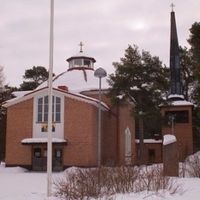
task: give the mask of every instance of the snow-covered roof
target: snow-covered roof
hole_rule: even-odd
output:
[[[32,91],[14,91],[16,92],[12,92],[12,93],[15,97],[4,102],[3,106],[6,107],[7,107],[7,105],[11,104],[18,101],[19,100],[20,102],[20,98],[21,99],[25,96],[30,93],[32,93]]]
[[[173,143],[177,141],[175,135],[167,134],[165,136],[164,134],[163,141],[163,145],[167,145]]]
[[[60,93],[61,93],[65,96],[70,98],[73,99],[87,103],[91,104],[97,107],[98,107],[98,103],[99,103],[98,99],[93,98],[88,96],[77,93],[72,93],[58,89],[53,89],[53,94],[57,92]],[[39,89],[34,91],[30,92],[27,94],[23,96],[11,99],[7,101],[3,104],[4,107],[8,107],[16,104],[29,99],[32,98],[39,93],[47,94],[48,90],[47,86],[46,88]],[[109,110],[109,106],[103,102],[101,102],[102,107],[101,107],[103,111],[108,110]]]
[[[146,143],[162,143],[162,140],[148,139],[144,139],[143,142]],[[140,143],[140,140],[138,139],[135,140],[136,143]]]
[[[47,143],[47,138],[26,138],[22,140],[21,141],[22,144],[26,144],[41,143]],[[52,138],[52,142],[55,143],[66,143],[68,142],[64,139],[56,138]]]
[[[90,59],[94,61],[92,62],[96,62],[96,60],[92,57],[86,53],[84,52],[79,52],[75,55],[74,55],[67,59],[67,61],[71,60],[75,58],[81,58],[79,57],[88,58]]]
[[[94,71],[92,70],[88,70],[74,69],[76,70],[72,70],[66,71],[57,76],[53,79],[53,86],[54,88],[58,88],[58,86],[67,86],[69,92],[79,93],[83,91],[98,90],[99,88],[99,79],[94,76]],[[108,89],[109,87],[109,85],[106,79],[107,78],[102,78],[101,81],[101,88],[104,89]],[[36,90],[46,87],[47,87],[47,81],[46,81],[36,88]]]
[[[172,100],[171,105],[178,106],[184,106],[188,105],[192,106],[194,104],[190,102],[185,100],[180,100],[178,101],[173,101]]]
[[[28,90],[30,91],[15,91],[11,93],[16,97],[21,97],[33,91]]]
[[[170,94],[168,97],[168,99],[179,98],[180,99],[184,99],[184,96],[183,95],[175,94]]]
[[[159,105],[160,107],[165,106],[163,107],[171,105],[172,106],[193,106],[194,104],[188,101],[184,100],[177,100],[175,101],[171,101],[166,104],[161,104]]]

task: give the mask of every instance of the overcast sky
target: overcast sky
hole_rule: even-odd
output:
[[[81,40],[84,44],[83,48],[86,53],[97,60],[95,67],[103,67],[111,74],[114,70],[112,62],[120,60],[129,44],[136,44],[141,49],[147,50],[153,55],[159,56],[164,63],[168,66],[169,49],[170,5],[172,0],[89,0],[55,0],[54,49],[54,73],[58,74],[66,70],[68,66],[66,59],[79,52],[79,44]],[[6,78],[5,82],[12,86],[18,86],[23,81],[22,77],[25,71],[33,66],[45,66],[48,70],[49,56],[49,30],[50,0],[0,0],[0,61],[0,65],[4,67],[4,73]],[[200,0],[174,0],[177,26],[178,31],[179,43],[182,46],[188,46],[187,41],[189,34],[189,29],[195,21],[200,22]]]

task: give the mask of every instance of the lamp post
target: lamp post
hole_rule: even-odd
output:
[[[50,30],[49,49],[49,70],[48,89],[48,133],[47,152],[47,197],[50,197],[52,193],[52,95],[52,83],[53,65],[53,31],[54,13],[54,0],[51,0],[50,7]]]
[[[98,153],[97,157],[98,161],[98,167],[100,167],[101,163],[101,80],[102,78],[107,76],[107,75],[106,71],[102,68],[99,68],[95,70],[94,75],[95,77],[99,78],[99,94],[98,109],[98,135],[97,137],[98,143],[97,147],[98,145]]]

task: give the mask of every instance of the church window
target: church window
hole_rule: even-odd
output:
[[[41,149],[39,148],[35,148],[34,151],[34,157],[37,158],[41,158]]]
[[[56,97],[55,108],[55,120],[56,122],[60,122],[60,117],[61,105],[61,101],[59,97]]]
[[[90,67],[90,60],[84,59],[84,67]]]
[[[73,66],[73,61],[70,61],[69,64],[69,68],[72,68]]]
[[[48,96],[45,96],[44,99],[44,122],[47,122],[48,120]]]
[[[74,62],[74,66],[80,66],[81,68],[82,64],[82,59],[75,59]]]
[[[189,123],[189,115],[187,110],[182,110],[184,111],[167,111],[166,110],[165,115],[168,120],[170,120],[170,117],[173,116],[174,116],[175,123]]]
[[[40,98],[38,100],[38,114],[37,118],[38,116],[38,121],[41,122],[42,122],[42,112],[43,108],[42,110],[43,104],[43,100],[44,99]]]
[[[38,98],[37,105],[37,122],[47,123],[48,119],[48,96],[43,96],[45,97]],[[53,122],[55,122],[59,123],[61,120],[61,98],[59,97],[54,97],[53,95],[52,100],[52,118]]]

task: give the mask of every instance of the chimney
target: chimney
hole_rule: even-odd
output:
[[[58,86],[58,89],[68,92],[68,87],[64,85],[60,85],[62,86]]]

